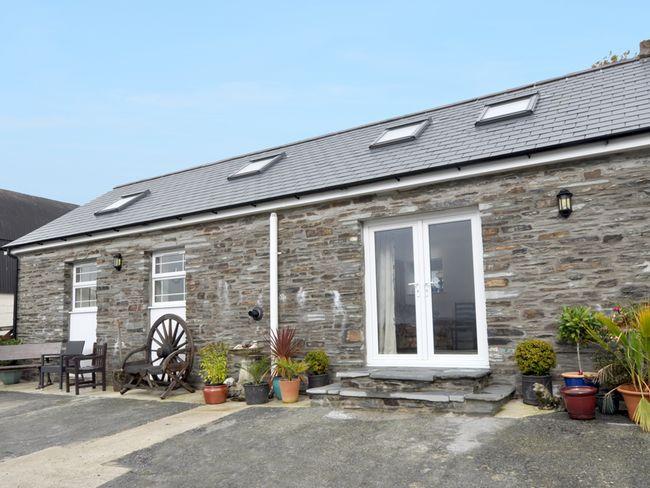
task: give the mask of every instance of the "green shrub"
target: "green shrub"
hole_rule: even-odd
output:
[[[270,371],[271,367],[271,363],[269,358],[261,358],[251,363],[246,367],[242,368],[251,376],[251,384],[258,385],[263,384],[265,378]]]
[[[200,361],[200,373],[207,385],[219,385],[223,383],[228,376],[228,353],[229,347],[223,342],[211,343],[205,346],[199,351]]]
[[[316,350],[310,351],[305,355],[305,361],[307,364],[311,373],[315,375],[319,375],[324,374],[327,372],[330,362],[329,357],[325,351],[321,350]]]
[[[597,330],[602,328],[594,313],[590,308],[582,306],[577,306],[573,307],[564,307],[560,316],[558,326],[558,341],[565,343],[576,345],[579,374],[583,372],[579,346],[592,342],[592,339],[588,331],[591,330]]]
[[[548,375],[551,369],[556,366],[556,355],[552,347],[549,343],[539,339],[529,339],[518,344],[515,351],[515,360],[522,374],[527,375],[535,375],[539,376]]]
[[[303,361],[297,361],[290,359],[278,359],[276,363],[276,370],[279,375],[284,379],[288,380],[292,380],[300,377],[307,371],[308,367],[307,363]]]

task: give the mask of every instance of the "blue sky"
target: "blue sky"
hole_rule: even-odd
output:
[[[0,188],[82,204],[118,184],[389,117],[420,110],[586,68],[609,52],[637,51],[639,40],[650,37],[650,2],[565,1],[559,2],[335,2],[161,2],[65,2],[0,2]]]

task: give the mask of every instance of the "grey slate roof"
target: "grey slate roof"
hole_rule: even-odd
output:
[[[593,69],[466,101],[249,154],[121,186],[10,244],[15,246],[206,211],[339,187],[400,175],[545,149],[643,130],[650,129],[650,58],[623,62],[600,69]],[[475,122],[487,104],[537,92],[540,98],[533,115],[477,126]],[[388,127],[422,119],[429,116],[431,123],[417,140],[375,149],[368,146]],[[251,160],[273,155],[285,151],[286,157],[261,174],[230,180],[226,178]],[[149,189],[151,194],[119,212],[97,216],[93,215],[123,195]]]

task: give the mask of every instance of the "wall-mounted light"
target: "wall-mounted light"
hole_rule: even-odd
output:
[[[572,198],[573,194],[566,189],[562,189],[557,195],[558,212],[561,217],[568,218],[572,212]]]
[[[113,266],[115,270],[120,271],[122,268],[123,262],[122,255],[119,253],[113,256]]]
[[[255,306],[248,313],[248,314],[253,320],[258,321],[262,319],[264,314],[263,315],[263,310],[261,307]]]

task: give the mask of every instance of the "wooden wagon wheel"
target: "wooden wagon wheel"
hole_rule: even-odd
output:
[[[150,354],[152,366],[161,366],[167,357],[177,352],[171,359],[171,367],[176,370],[183,370],[182,379],[186,380],[189,375],[194,357],[194,344],[191,331],[184,320],[173,314],[165,314],[156,320],[149,331],[147,342],[147,348]],[[162,374],[152,375],[155,382],[161,385],[167,385],[170,381],[169,375],[163,372]]]

